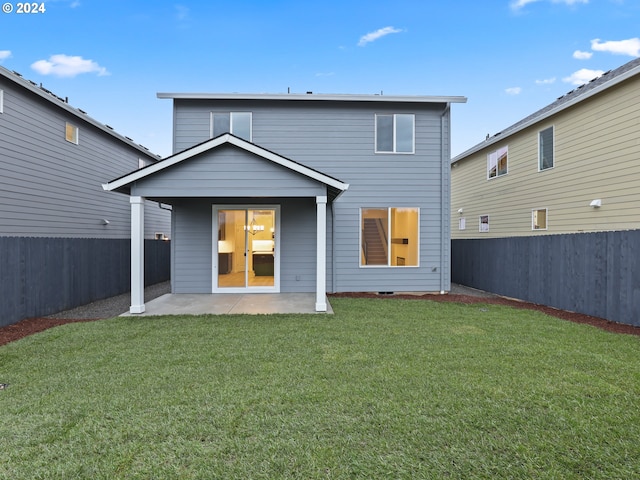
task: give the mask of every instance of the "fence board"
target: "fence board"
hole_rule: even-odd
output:
[[[47,315],[130,291],[130,241],[126,239],[98,239],[19,237],[0,237],[0,326],[9,325],[23,319]],[[170,242],[145,240],[145,285],[170,280]]]
[[[452,281],[480,289],[515,298],[599,317],[617,322],[640,326],[640,230],[488,239],[452,239]]]

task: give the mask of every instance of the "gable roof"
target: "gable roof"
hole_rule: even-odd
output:
[[[89,116],[81,109],[72,107],[68,102],[67,98],[59,97],[50,91],[30,80],[24,79],[20,73],[12,71],[0,66],[0,77],[3,77],[26,90],[50,103],[53,107],[62,109],[76,117],[82,121],[90,124],[118,140],[138,150],[145,155],[157,160],[161,157],[151,152],[144,146],[136,143],[130,138],[122,135],[113,130],[110,126],[101,123]]]
[[[608,89],[630,78],[640,74],[640,57],[627,63],[616,69],[607,72],[565,94],[552,103],[519,121],[502,131],[453,158],[451,164],[455,163],[478,151],[543,120]]]
[[[330,200],[335,200],[340,194],[348,189],[349,185],[335,178],[247,141],[231,134],[227,133],[201,143],[148,166],[125,175],[102,185],[104,190],[130,194],[130,184],[143,179],[196,156],[214,149],[223,145],[233,145],[245,151],[256,155],[266,160],[300,174],[327,186]]]

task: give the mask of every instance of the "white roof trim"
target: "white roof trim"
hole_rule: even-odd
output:
[[[260,94],[220,93],[162,93],[157,93],[157,98],[164,99],[222,100],[257,100],[300,101],[323,101],[362,102],[392,102],[415,103],[467,103],[467,98],[463,96],[426,96],[392,95],[350,94],[269,94],[264,93]]]
[[[565,102],[550,110],[544,112],[519,126],[510,132],[508,127],[505,131],[508,131],[504,136],[500,135],[492,137],[488,140],[480,143],[458,155],[451,160],[451,165],[479,151],[496,143],[501,142],[517,133],[558,113],[600,93],[640,73],[640,66],[639,66],[628,71],[616,76],[610,80],[599,85],[581,95],[579,95],[569,101]]]
[[[310,178],[341,191],[347,190],[349,185],[326,175],[253,144],[230,134],[225,134],[167,158],[159,162],[102,185],[104,190],[113,191],[179,163],[189,158],[193,157],[224,144],[232,144],[248,152],[252,153]]]

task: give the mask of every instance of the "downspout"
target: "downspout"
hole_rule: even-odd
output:
[[[449,191],[450,179],[448,173],[445,180],[445,161],[446,163],[446,168],[450,168],[449,166],[450,158],[449,160],[448,150],[445,146],[445,131],[446,119],[450,109],[450,105],[448,102],[441,115],[441,216],[441,244],[440,267],[440,294],[445,294],[445,269],[446,265],[444,251],[451,252],[450,239],[450,222],[448,221],[450,214],[449,212],[450,208],[444,208],[448,205],[447,196]],[[450,128],[447,128],[446,145],[450,145]],[[447,241],[450,244],[447,246]]]

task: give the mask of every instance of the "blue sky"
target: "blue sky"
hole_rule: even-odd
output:
[[[44,2],[44,12],[18,14],[18,2],[2,2],[5,13],[0,13],[0,64],[47,88],[97,119],[164,157],[171,153],[172,101],[156,99],[156,92],[265,93],[302,92],[403,95],[458,95],[468,97],[468,103],[453,105],[452,154],[456,155],[558,98],[578,84],[640,56],[640,0],[363,0],[307,0],[176,0],[51,0]]]

